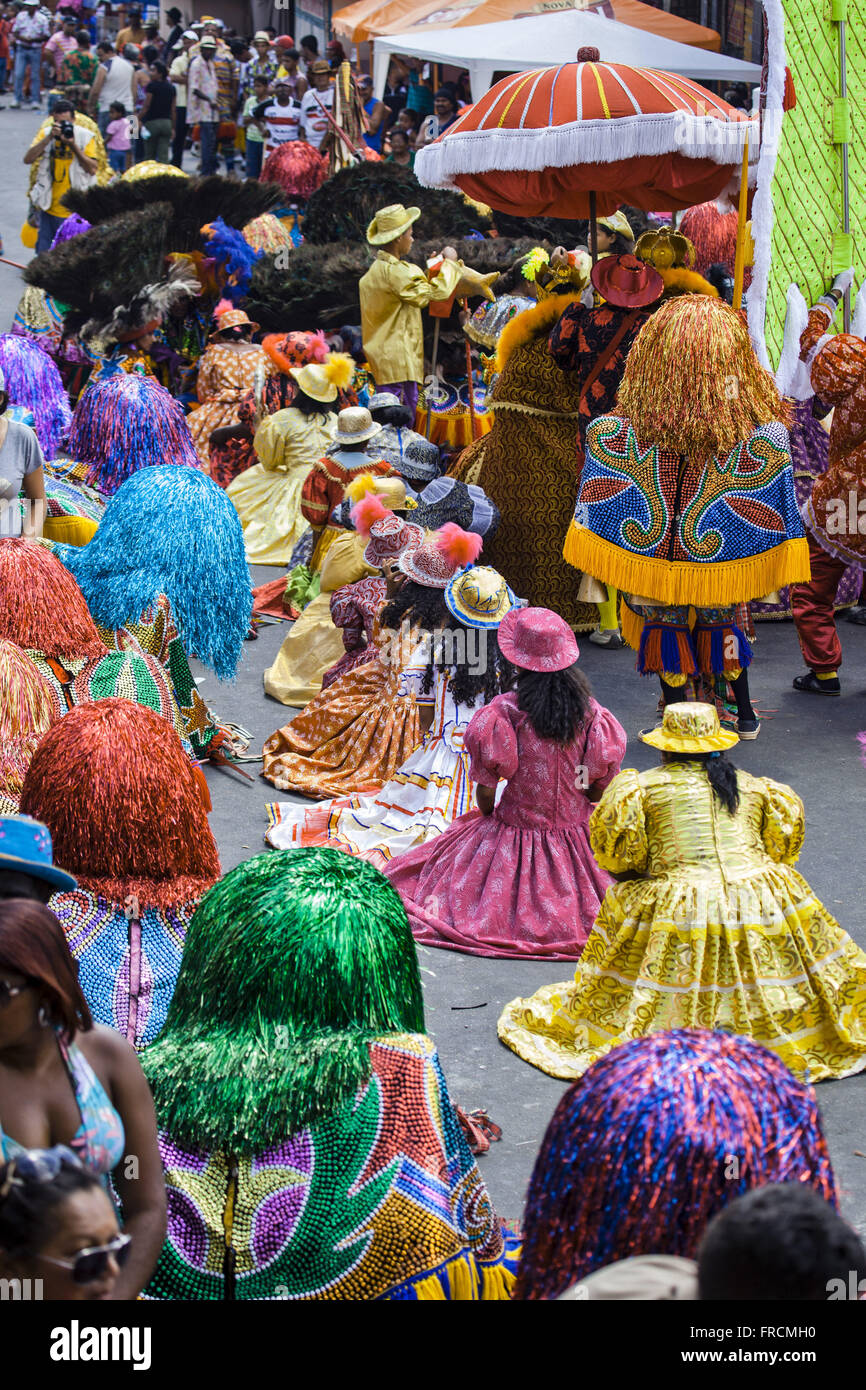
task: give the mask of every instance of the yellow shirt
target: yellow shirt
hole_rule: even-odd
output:
[[[66,218],[70,215],[70,211],[61,201],[65,194],[70,189],[70,175],[71,167],[74,156],[70,154],[67,158],[54,157],[54,161],[52,193],[52,201],[48,211],[51,216]],[[82,152],[86,156],[96,160],[96,141],[90,140]]]
[[[436,276],[429,280],[421,268],[380,249],[376,260],[359,282],[363,345],[373,377],[378,385],[408,381],[423,382],[423,335],[421,309],[433,300],[447,300],[454,292],[462,273],[460,262],[445,260]]]
[[[268,471],[289,472],[296,468],[308,471],[332,443],[336,427],[336,414],[325,405],[322,415],[307,416],[297,409],[290,407],[277,412],[261,421],[254,435],[254,450],[263,468]]]

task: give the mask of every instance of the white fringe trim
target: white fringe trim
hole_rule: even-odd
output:
[[[809,399],[813,393],[805,364],[800,357],[800,338],[808,323],[808,306],[798,286],[792,283],[787,292],[787,309],[785,321],[783,347],[775,379],[780,394],[799,400]]]
[[[449,132],[417,153],[414,169],[419,182],[426,187],[454,187],[455,176],[496,172],[530,172],[595,163],[606,164],[626,159],[672,153],[732,166],[740,163],[747,134],[752,148],[757,146],[759,131],[758,120],[725,123],[711,116],[692,116],[682,111],[574,122],[554,128],[457,130]]]
[[[856,297],[852,316],[851,333],[859,338],[866,338],[866,282],[861,287]]]
[[[765,118],[769,124],[771,138],[763,142],[758,163],[757,185],[752,208],[752,230],[755,237],[755,252],[752,278],[747,301],[747,320],[755,351],[762,365],[772,372],[766,341],[766,308],[770,276],[774,217],[772,190],[778,147],[778,138],[773,138],[773,131],[780,137],[782,128],[786,62],[785,39],[785,18],[782,0],[763,0],[767,30],[768,62],[768,80]]]

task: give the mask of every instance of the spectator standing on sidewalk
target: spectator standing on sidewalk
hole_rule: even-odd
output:
[[[12,26],[11,34],[15,47],[14,78],[14,100],[11,107],[18,110],[23,104],[25,72],[29,70],[30,78],[30,103],[33,109],[41,109],[41,95],[40,74],[42,47],[50,35],[50,18],[41,8],[37,0],[23,0],[23,6]]]
[[[114,173],[122,175],[130,165],[131,147],[130,120],[122,103],[117,102],[112,104],[106,135],[106,147],[110,165]]]
[[[219,119],[218,79],[215,58],[217,43],[213,35],[206,35],[201,41],[198,54],[190,60],[188,74],[187,118],[190,124],[198,124],[200,131],[201,157],[201,175],[207,175],[217,173],[217,138]]]
[[[131,43],[141,47],[146,41],[146,35],[141,23],[141,10],[132,7],[128,12],[128,26],[120,30],[116,37],[115,48],[118,55],[122,54],[126,45]]]
[[[88,98],[88,114],[96,117],[100,132],[104,136],[110,117],[110,107],[118,101],[129,111],[133,111],[135,102],[134,85],[135,68],[126,58],[115,54],[112,42],[104,40],[97,45],[97,53],[101,65]]]
[[[264,150],[264,137],[261,126],[254,114],[255,108],[261,105],[266,108],[269,104],[268,95],[268,77],[260,74],[253,77],[253,92],[246,100],[243,111],[242,120],[246,137],[246,175],[248,179],[258,179],[262,169]]]
[[[175,57],[169,70],[169,77],[175,88],[176,107],[175,116],[175,132],[172,147],[171,161],[176,168],[181,168],[187,130],[188,88],[188,72],[190,57],[190,51],[198,39],[191,29],[183,32],[181,36],[181,51]]]
[[[43,55],[46,61],[52,67],[55,79],[59,81],[61,67],[64,59],[77,49],[77,41],[75,36],[78,25],[78,20],[75,13],[67,10],[57,14],[61,21],[61,26],[48,40],[43,49]]]
[[[144,159],[168,164],[170,146],[174,135],[176,107],[174,86],[168,81],[166,65],[157,58],[150,68],[150,80],[145,89],[145,97],[140,113],[141,127],[149,132],[144,139]]]
[[[53,120],[37,136],[23,157],[26,166],[38,162],[37,172],[30,194],[32,203],[39,211],[39,223],[36,247],[37,254],[49,248],[60,225],[71,214],[61,201],[69,188],[84,189],[95,183],[97,168],[97,142],[91,129],[75,121],[73,102],[62,96],[54,105]],[[68,123],[74,127],[71,138],[63,128]]]

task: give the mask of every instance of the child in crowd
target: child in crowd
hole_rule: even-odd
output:
[[[106,131],[106,145],[110,166],[117,175],[122,175],[129,166],[131,150],[130,124],[124,104],[118,101],[111,104],[109,111],[110,119]]]
[[[266,102],[268,94],[268,80],[266,75],[258,75],[253,78],[253,92],[247,98],[243,108],[242,121],[246,138],[246,178],[259,179],[263,162],[264,134],[253,113],[256,107]]]
[[[403,898],[416,939],[424,943],[484,956],[578,958],[612,878],[593,859],[587,832],[591,809],[620,767],[627,735],[613,715],[593,700],[587,679],[578,669],[579,648],[569,625],[546,608],[515,609],[504,618],[498,634],[499,650],[514,672],[514,686],[474,714],[464,736],[479,809],[459,818],[440,836],[394,859],[385,871]],[[506,783],[499,805],[494,805],[499,780]]]

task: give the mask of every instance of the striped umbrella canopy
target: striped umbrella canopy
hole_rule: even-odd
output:
[[[757,149],[759,123],[695,82],[671,73],[600,61],[598,48],[581,48],[574,63],[511,75],[494,85],[484,97],[462,113],[441,137],[416,155],[415,172],[422,185],[457,189],[500,210],[517,215],[544,215],[577,218],[613,212],[622,202],[648,211],[682,209],[718,196],[741,164],[745,141]]]

